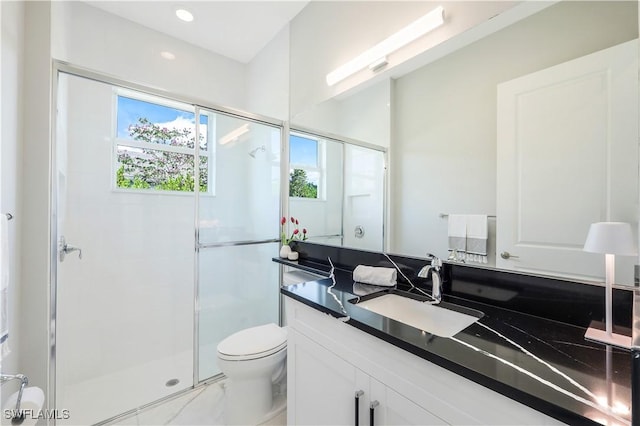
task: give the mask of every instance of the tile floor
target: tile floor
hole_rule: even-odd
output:
[[[157,406],[148,408],[121,420],[115,421],[112,425],[130,426],[153,425],[224,425],[224,406],[226,379],[203,386],[178,397],[167,401]],[[283,412],[262,425],[266,426],[286,426],[286,409]]]

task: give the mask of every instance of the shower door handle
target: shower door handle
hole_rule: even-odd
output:
[[[59,242],[59,258],[60,262],[64,261],[66,255],[75,251],[78,251],[78,258],[82,260],[82,252],[81,248],[67,244],[64,236],[61,236]]]

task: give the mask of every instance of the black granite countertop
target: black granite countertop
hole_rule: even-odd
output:
[[[367,287],[353,282],[351,270],[335,269],[336,285],[331,289],[332,279],[325,279],[281,287],[281,293],[309,306],[336,317],[348,317],[347,323],[361,330],[564,422],[572,425],[581,424],[631,425],[630,401],[631,397],[631,365],[629,352],[584,340],[585,327],[543,318],[464,298],[444,294],[443,301],[480,311],[484,314],[480,320],[450,338],[439,337],[394,320],[388,319],[354,304]],[[274,257],[274,261],[314,273],[329,275],[329,265],[302,259],[296,263]]]

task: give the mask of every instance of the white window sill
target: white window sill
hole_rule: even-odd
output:
[[[156,190],[152,189],[138,189],[116,188],[112,188],[110,192],[115,193],[121,194],[142,195],[167,196],[179,196],[183,197],[190,196],[195,196],[195,192],[185,191]],[[199,197],[215,197],[215,194],[210,192],[199,192]]]

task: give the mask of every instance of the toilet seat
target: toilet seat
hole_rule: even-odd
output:
[[[219,343],[217,347],[218,357],[224,360],[237,361],[241,361],[252,360],[266,357],[274,354],[286,348],[287,340],[287,334],[285,329],[281,328],[275,324],[272,323],[243,330],[233,334]]]

